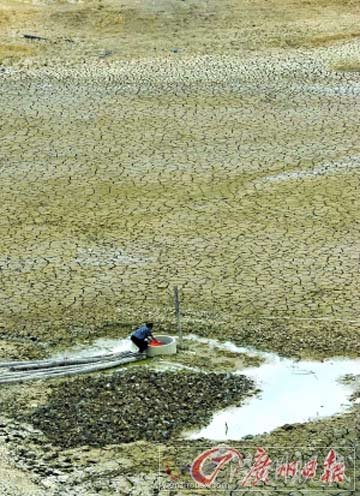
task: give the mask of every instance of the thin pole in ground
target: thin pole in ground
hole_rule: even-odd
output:
[[[174,289],[174,294],[175,314],[176,318],[177,334],[179,338],[179,345],[181,348],[182,344],[182,331],[181,327],[180,310],[180,304],[179,291],[177,286],[175,286]]]

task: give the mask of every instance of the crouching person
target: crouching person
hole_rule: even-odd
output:
[[[140,354],[147,350],[149,344],[154,338],[152,334],[153,323],[148,322],[142,325],[134,330],[131,335],[131,341],[138,347]]]

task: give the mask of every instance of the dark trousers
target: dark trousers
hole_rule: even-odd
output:
[[[144,339],[140,339],[135,336],[131,336],[131,339],[134,344],[139,348],[139,352],[141,353],[145,351],[148,347],[148,342]]]

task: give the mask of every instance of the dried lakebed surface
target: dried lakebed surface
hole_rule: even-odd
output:
[[[182,287],[183,331],[276,352],[295,359],[326,359],[335,355],[355,357],[360,353],[359,204],[359,4],[351,0],[240,0],[163,0],[83,2],[1,0],[0,20],[1,142],[0,186],[1,282],[0,355],[3,360],[40,358],[98,338],[126,336],[131,327],[147,318],[156,321],[158,331],[173,332],[172,285]],[[76,495],[119,494],[135,496],[154,495],[158,459],[153,444],[142,441],[126,444],[65,449],[54,447],[42,433],[5,418],[1,426],[1,493],[6,494]],[[360,442],[359,404],[340,416],[279,430],[247,441],[259,444],[345,446]],[[5,407],[16,403],[24,414],[47,404],[52,382],[0,388]],[[236,358],[221,352],[221,371],[229,371]],[[214,373],[215,364],[203,347],[205,367]],[[185,354],[181,366],[191,366],[191,353]],[[199,441],[180,441],[196,451]],[[48,40],[24,39],[24,34],[35,34]],[[299,492],[290,488],[286,496]],[[181,449],[174,438],[171,445]]]
[[[59,347],[106,335],[108,324],[129,326],[148,318],[167,328],[171,325],[171,291],[174,284],[181,286],[185,330],[235,339],[240,343],[299,356],[360,353],[358,256],[359,228],[358,73],[334,70],[333,63],[360,57],[357,39],[344,42],[315,49],[305,45],[296,50],[272,47],[260,52],[237,48],[221,54],[214,52],[153,53],[129,60],[128,53],[100,62],[85,41],[48,45],[53,56],[45,66],[40,56],[27,64],[7,65],[1,73],[1,216],[0,231],[2,242],[0,254],[3,356],[28,354],[46,354],[45,346]],[[89,54],[78,60],[86,46]]]

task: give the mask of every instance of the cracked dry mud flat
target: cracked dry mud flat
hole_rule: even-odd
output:
[[[18,2],[0,1],[0,236],[1,359],[42,357],[73,344],[80,344],[98,337],[126,335],[133,324],[150,318],[162,330],[172,329],[172,285],[181,286],[185,331],[234,341],[298,358],[359,355],[359,286],[359,99],[360,89],[359,6],[353,1],[342,2],[216,1],[176,0],[117,2]],[[323,421],[326,441],[358,438],[356,409],[347,420]],[[25,398],[43,394],[34,386],[18,393]],[[137,493],[130,480],[123,482],[125,495]],[[99,485],[100,494],[115,494],[115,486]],[[22,38],[26,32],[48,38],[37,41]],[[85,494],[96,494],[88,485]],[[52,492],[60,491],[60,481]]]

